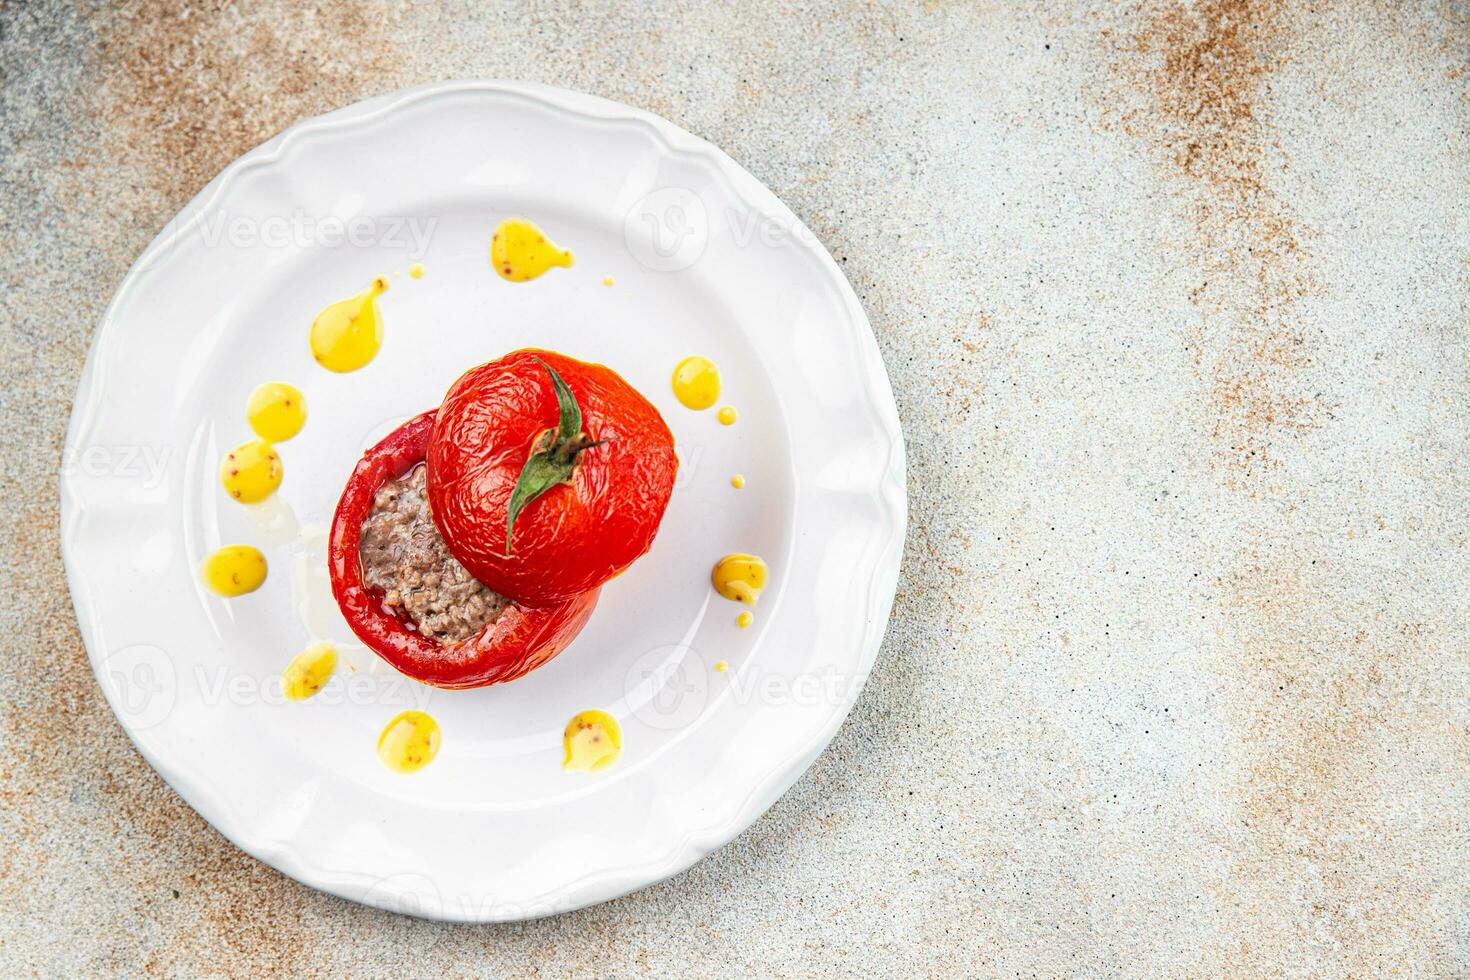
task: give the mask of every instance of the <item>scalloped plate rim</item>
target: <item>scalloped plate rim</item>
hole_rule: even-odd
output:
[[[248,171],[277,165],[291,146],[317,132],[361,125],[428,100],[472,91],[514,95],[570,115],[610,125],[637,125],[651,134],[666,153],[702,160],[738,199],[762,213],[774,212],[805,234],[793,236],[792,245],[814,254],[843,304],[845,314],[863,350],[867,389],[888,444],[887,464],[872,492],[889,519],[887,537],[878,553],[867,596],[868,616],[863,636],[859,676],[866,679],[877,657],[895,599],[907,521],[904,443],[891,386],[864,310],[832,257],[781,200],[716,146],[651,113],[596,96],[537,83],[487,79],[433,83],[382,94],[297,123],[235,159],[181,208],[129,267],[93,333],[77,387],[63,451],[60,485],[61,549],[69,588],[91,667],[99,676],[103,660],[100,624],[95,623],[72,544],[79,513],[66,466],[93,416],[76,408],[87,402],[99,368],[98,352],[135,284],[225,195],[234,179]],[[752,787],[729,816],[713,824],[692,828],[660,858],[568,881],[529,912],[503,918],[442,906],[438,913],[415,912],[419,917],[454,922],[522,921],[565,912],[623,896],[682,872],[750,826],[801,777],[835,735],[861,692],[862,684],[831,711],[817,735],[790,753],[785,764]],[[200,816],[238,848],[300,883],[358,903],[396,911],[391,890],[358,894],[361,875],[316,865],[288,841],[261,837],[244,825],[241,816],[220,802],[207,776],[176,767],[160,756],[146,737],[124,721],[106,684],[99,684],[115,716],[143,758]],[[596,894],[567,905],[556,896],[589,890]]]

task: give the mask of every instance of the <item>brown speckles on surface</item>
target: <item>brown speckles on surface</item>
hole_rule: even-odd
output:
[[[154,197],[182,203],[237,156],[327,105],[340,105],[375,93],[363,80],[389,78],[402,68],[408,52],[389,37],[406,4],[368,0],[348,0],[323,5],[280,3],[243,8],[213,3],[201,7],[156,3],[110,7],[94,18],[98,57],[108,68],[95,97],[95,121],[103,133],[105,152],[82,159],[87,167],[109,166],[121,158],[146,182],[144,189]]]
[[[1140,29],[1123,44],[1114,70],[1126,93],[1118,111],[1124,129],[1150,142],[1189,230],[1178,243],[1198,282],[1188,296],[1201,315],[1199,323],[1186,328],[1195,363],[1212,397],[1201,407],[1217,444],[1217,459],[1229,484],[1251,491],[1272,467],[1279,443],[1320,424],[1330,407],[1323,405],[1311,378],[1316,337],[1296,306],[1313,286],[1313,273],[1304,243],[1311,236],[1273,185],[1273,177],[1288,165],[1274,151],[1269,123],[1270,77],[1284,56],[1290,21],[1278,0],[1209,0],[1198,4],[1170,1],[1145,7]]]
[[[1249,202],[1261,193],[1261,124],[1257,117],[1257,103],[1263,98],[1276,36],[1282,25],[1279,0],[1207,0],[1198,4],[1164,5],[1147,15],[1148,23],[1134,38],[1138,58],[1142,58],[1157,116],[1152,122],[1163,123],[1162,134],[1172,152],[1174,165],[1186,176],[1207,182],[1225,197]]]
[[[1431,647],[1407,642],[1406,630],[1369,604],[1355,617],[1337,604],[1331,567],[1257,554],[1231,578],[1234,642],[1239,644],[1244,771],[1236,794],[1239,834],[1218,899],[1224,904],[1253,910],[1249,922],[1233,921],[1205,966],[1263,974],[1286,961],[1304,963],[1331,959],[1350,973],[1411,970],[1414,963],[1441,962],[1433,949],[1410,955],[1412,923],[1425,918],[1429,896],[1414,886],[1416,856],[1410,841],[1422,833],[1443,834],[1452,824],[1435,806],[1397,800],[1386,775],[1395,768],[1417,765],[1414,731],[1422,726],[1437,727],[1450,721],[1417,684],[1435,685],[1420,670],[1446,666],[1437,638],[1422,637]]]
[[[1362,477],[1376,455],[1397,450],[1377,394],[1341,382],[1345,373],[1378,371],[1356,351],[1359,336],[1376,328],[1358,319],[1379,267],[1356,240],[1361,225],[1371,241],[1394,233],[1367,202],[1355,199],[1347,216],[1322,207],[1318,193],[1341,184],[1344,159],[1316,159],[1322,144],[1335,138],[1284,93],[1341,56],[1333,25],[1294,5],[1245,0],[1150,4],[1113,64],[1123,106],[1106,118],[1151,149],[1172,205],[1186,221],[1177,241],[1196,321],[1183,329],[1189,359],[1202,384],[1192,406],[1225,496],[1205,538],[1221,573],[1218,648],[1235,694],[1226,710],[1237,738],[1224,769],[1233,825],[1223,848],[1230,872],[1207,893],[1225,911],[1217,935],[1198,949],[1195,967],[1205,973],[1272,974],[1287,965],[1352,974],[1454,970],[1456,940],[1414,943],[1414,924],[1436,916],[1435,900],[1418,875],[1426,838],[1445,848],[1456,819],[1430,797],[1402,807],[1391,773],[1453,766],[1465,737],[1465,713],[1433,695],[1444,677],[1461,673],[1444,622],[1408,624],[1396,590],[1441,589],[1447,580],[1434,569],[1399,561],[1411,530],[1365,513],[1386,489]],[[1358,82],[1329,75],[1314,85],[1313,95]],[[1353,43],[1403,45],[1402,35],[1371,40],[1372,32]],[[1310,151],[1305,177],[1288,147]],[[1427,728],[1440,736],[1417,744],[1412,732]],[[1316,227],[1308,211],[1326,216],[1327,228]]]

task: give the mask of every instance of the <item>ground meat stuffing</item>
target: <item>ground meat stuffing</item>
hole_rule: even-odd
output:
[[[498,617],[508,602],[472,577],[449,553],[431,518],[426,492],[425,466],[419,465],[406,475],[381,487],[361,531],[360,549],[363,578],[367,588],[381,593],[383,606],[391,612],[415,624],[419,631],[447,644],[473,637]]]

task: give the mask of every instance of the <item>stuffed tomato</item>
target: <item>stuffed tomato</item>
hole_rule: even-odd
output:
[[[451,388],[437,414],[428,450],[427,487],[434,518],[450,552],[474,577],[498,593],[529,606],[554,606],[605,583],[649,550],[668,504],[678,467],[671,432],[656,408],[613,370],[549,351],[519,350],[467,372]]]
[[[473,577],[453,557],[431,518],[426,490],[425,462],[436,415],[432,410],[415,417],[368,450],[352,474],[335,513],[329,544],[329,571],[334,595],[352,631],[368,646],[399,671],[422,682],[444,688],[471,688],[512,680],[544,664],[566,648],[585,625],[597,601],[597,589],[580,591],[558,602],[531,608],[497,593]]]

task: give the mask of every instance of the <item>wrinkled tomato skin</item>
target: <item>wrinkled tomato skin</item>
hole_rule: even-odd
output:
[[[550,351],[518,350],[467,372],[451,388],[439,410],[429,448],[427,486],[433,517],[452,554],[469,572],[496,592],[531,606],[553,604],[602,585],[649,550],[671,495],[678,466],[671,432],[656,408],[613,370]],[[591,440],[609,440],[580,453],[570,482],[552,487],[523,508],[514,525],[511,554],[506,554],[506,519],[509,500],[524,465],[542,434],[558,425],[559,411],[552,383],[539,358],[556,370],[575,396],[583,415],[583,430]]]
[[[400,672],[424,683],[448,689],[473,688],[513,680],[548,662],[569,645],[589,619],[599,596],[594,589],[553,605],[533,609],[513,603],[479,635],[456,644],[445,644],[408,628],[406,623],[384,609],[378,597],[363,585],[359,550],[361,527],[370,512],[378,489],[409,471],[425,458],[436,413],[430,411],[414,417],[366,452],[351,476],[335,513],[329,543],[329,570],[333,593],[350,627],[360,640]]]

